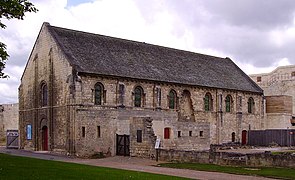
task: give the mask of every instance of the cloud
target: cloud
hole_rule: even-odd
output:
[[[89,32],[144,42],[218,56],[231,58],[244,70],[248,73],[267,72],[282,64],[295,64],[295,2],[291,0],[238,0],[234,1],[226,0],[212,0],[208,1],[198,0],[155,0],[145,1],[127,0],[123,1],[115,0],[32,0],[39,10],[39,13],[27,13],[24,20],[3,20],[7,26],[6,30],[0,30],[0,41],[6,43],[10,57],[5,70],[11,77],[10,79],[0,79],[0,103],[17,102],[17,90],[23,70],[41,26],[44,21],[48,22],[52,25]]]

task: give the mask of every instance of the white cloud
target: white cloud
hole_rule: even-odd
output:
[[[283,65],[295,63],[295,54],[294,50],[295,40],[295,21],[292,1],[288,1],[288,4],[267,6],[273,11],[277,8],[285,13],[276,18],[272,24],[266,10],[259,14],[260,9],[256,7],[251,16],[255,17],[254,13],[258,13],[260,19],[247,19],[246,26],[239,20],[246,17],[243,10],[244,5],[238,6],[242,11],[235,11],[234,6],[220,2],[215,5],[208,1],[194,0],[196,1],[184,0],[185,1],[167,0],[160,1],[156,0],[146,1],[126,0],[122,1],[118,0],[88,0],[83,3],[77,4],[78,1],[68,4],[67,0],[31,0],[39,10],[37,13],[27,13],[24,21],[16,20],[2,21],[7,25],[7,29],[0,31],[0,41],[6,43],[10,56],[5,71],[11,78],[7,80],[0,79],[0,103],[17,102],[17,89],[25,65],[41,26],[44,21],[48,22],[52,25],[89,32],[128,39],[133,40],[212,55],[231,58],[247,73],[269,72],[279,65]],[[289,24],[290,14],[293,15],[292,24]],[[246,3],[249,6],[257,1],[250,1]],[[257,28],[255,28],[257,24],[264,25]],[[266,23],[260,22],[267,19]],[[233,13],[236,17],[231,17]]]

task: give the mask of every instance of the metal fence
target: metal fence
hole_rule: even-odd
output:
[[[269,146],[273,144],[277,144],[280,146],[295,146],[295,129],[269,129],[267,130],[250,130],[248,133],[248,145],[257,146]]]

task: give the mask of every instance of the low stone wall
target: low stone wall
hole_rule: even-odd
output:
[[[168,161],[187,162],[205,163],[209,163],[209,152],[207,151],[190,151],[174,150],[170,150],[160,149],[159,152],[159,160]]]
[[[295,168],[295,154],[289,153],[285,153],[277,155],[274,155],[267,151],[263,153],[243,154],[239,153],[225,152],[203,151],[187,151],[171,150],[159,149],[159,160],[166,161],[187,162],[204,163],[208,163],[220,165],[240,166],[261,167],[269,166],[282,167],[288,167]]]
[[[282,154],[274,155],[269,152],[264,152],[266,153],[249,154],[245,155],[247,156],[247,165],[250,166],[258,167],[263,166],[269,166],[284,167],[288,167],[295,168],[295,154],[290,153],[286,153]]]

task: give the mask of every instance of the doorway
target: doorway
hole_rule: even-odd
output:
[[[130,152],[130,142],[129,135],[115,135],[117,136],[116,140],[117,144],[116,154],[118,155],[125,156],[129,156]]]
[[[244,130],[242,132],[242,145],[246,145],[247,143],[247,132],[248,131]]]
[[[42,129],[42,150],[44,151],[48,151],[48,130],[47,126],[43,126]]]

